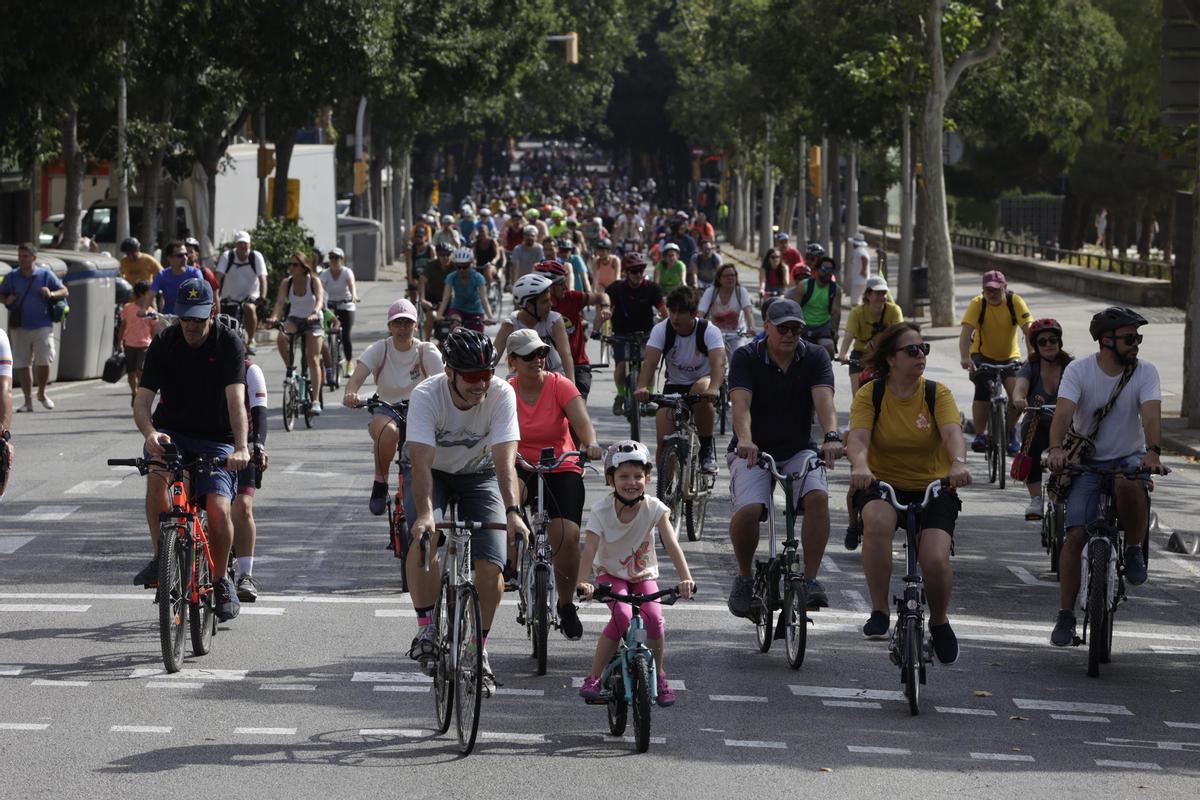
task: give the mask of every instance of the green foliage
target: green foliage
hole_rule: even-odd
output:
[[[287,265],[293,254],[299,251],[311,256],[313,252],[307,241],[312,233],[301,224],[284,218],[266,217],[259,219],[257,226],[251,232],[253,248],[261,252],[266,260],[268,269],[268,299],[273,299],[278,285],[287,275]],[[232,243],[225,243],[221,249],[228,249],[232,247]]]

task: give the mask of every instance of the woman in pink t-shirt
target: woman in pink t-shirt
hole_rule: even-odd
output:
[[[515,391],[521,436],[517,449],[527,462],[536,465],[544,448],[552,448],[556,456],[575,449],[571,434],[573,427],[582,442],[588,443],[586,449],[589,459],[599,459],[602,454],[585,403],[573,381],[544,369],[550,347],[531,328],[513,332],[507,341],[509,369],[516,374],[509,380]],[[560,627],[566,637],[573,640],[581,639],[583,631],[575,606],[571,601],[578,580],[580,531],[585,493],[580,464],[570,460],[545,477],[545,510],[550,520],[549,533],[554,562]],[[523,487],[523,503],[536,509],[539,485],[536,474],[517,467]]]

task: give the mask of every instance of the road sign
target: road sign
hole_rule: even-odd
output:
[[[962,160],[965,149],[964,142],[960,134],[954,131],[945,131],[943,137],[943,143],[942,148],[944,164],[950,166],[956,165]]]

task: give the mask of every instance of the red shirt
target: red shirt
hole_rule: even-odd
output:
[[[588,304],[588,294],[580,291],[568,290],[560,301],[554,305],[553,309],[562,315],[567,333],[571,352],[574,364],[590,364],[586,351],[587,340],[584,327],[582,323],[581,312]]]
[[[518,451],[528,462],[536,464],[543,448],[552,447],[556,455],[575,449],[565,409],[569,402],[581,394],[573,383],[558,373],[546,372],[544,384],[535,404],[526,403],[517,387],[518,379],[515,375],[509,382],[515,390],[521,438],[518,444]],[[570,461],[560,466],[555,472],[583,472],[577,463]]]
[[[507,251],[511,252],[517,245],[521,244],[524,240],[523,226],[513,227],[507,225],[504,229],[504,246]]]
[[[782,253],[782,259],[789,269],[789,271],[798,264],[803,262],[803,257],[799,250],[789,245]]]

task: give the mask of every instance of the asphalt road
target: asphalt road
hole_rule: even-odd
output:
[[[444,797],[561,796],[620,791],[645,795],[914,796],[955,791],[988,798],[1022,793],[1127,797],[1142,789],[1166,797],[1194,796],[1200,759],[1198,562],[1163,552],[1165,534],[1155,537],[1148,584],[1134,590],[1117,617],[1113,660],[1098,679],[1087,678],[1085,650],[1047,644],[1058,602],[1035,524],[1023,522],[1024,489],[975,485],[963,492],[951,616],[963,647],[958,664],[931,667],[920,717],[910,717],[884,644],[860,636],[867,609],[858,553],[842,549],[846,466],[832,476],[833,533],[822,576],[834,606],[816,615],[801,670],[790,671],[779,647],[759,655],[750,623],[730,616],[724,604],[732,572],[726,476],[720,476],[704,540],[683,545],[701,590],[698,599],[666,609],[668,673],[680,691],[674,708],[654,711],[651,752],[628,760],[633,745],[607,737],[604,710],[582,704],[576,693],[607,611],[584,608],[585,640],[551,639],[549,675],[537,677],[509,594],[488,644],[503,692],[485,703],[477,751],[463,764],[450,737],[434,737],[430,685],[404,656],[415,626],[411,605],[398,591],[398,562],[384,549],[386,524],[365,509],[372,476],[364,413],[331,404],[312,430],[281,431],[277,393],[272,398],[271,469],[257,501],[260,539],[255,572],[265,594],[219,632],[211,655],[187,659],[183,673],[163,676],[152,595],[130,584],[148,554],[140,477],[104,462],[140,451],[124,388],[91,382],[54,387],[58,409],[17,418],[18,476],[0,505],[0,763],[7,764],[0,797],[135,797],[221,790],[249,798],[364,797],[386,793]],[[1193,527],[1200,486],[1198,467],[1171,456],[1172,475],[1160,481],[1154,502],[1165,526]],[[374,338],[397,284],[364,284],[356,350]],[[610,372],[597,372],[590,408],[605,442],[620,437],[624,426],[608,412],[612,396]],[[935,342],[929,373],[953,386],[965,411],[969,393],[950,342]],[[260,357],[273,392],[282,380],[281,361],[265,346]],[[840,391],[837,402],[844,420],[849,392]],[[604,489],[592,476],[588,504]],[[984,474],[981,456],[972,456],[972,470]]]

